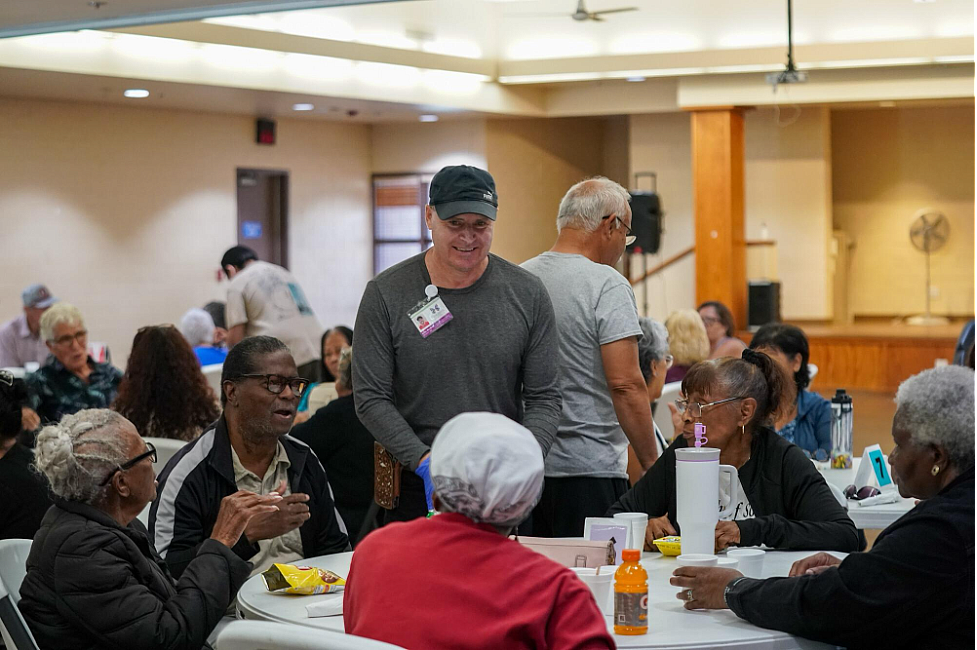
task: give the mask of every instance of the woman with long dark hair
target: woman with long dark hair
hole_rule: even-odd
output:
[[[187,441],[195,439],[205,427],[217,419],[220,414],[215,394],[207,383],[192,349],[186,340],[173,325],[141,327],[134,338],[132,349],[113,409],[132,422],[143,436],[178,439]]]

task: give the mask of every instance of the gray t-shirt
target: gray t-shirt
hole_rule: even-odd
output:
[[[546,252],[521,265],[542,280],[553,302],[559,333],[560,366],[559,386],[563,404],[557,437],[545,460],[545,476],[550,477],[588,476],[627,478],[627,439],[618,421],[606,380],[600,346],[622,339],[641,335],[634,295],[628,281],[616,270],[577,254]]]
[[[439,289],[439,295],[453,318],[425,339],[407,315],[424,296],[431,281],[422,253],[388,269],[367,284],[356,319],[352,376],[357,415],[377,440],[410,469],[414,469],[444,423],[457,414],[474,411],[497,412],[525,425],[538,440],[545,455],[555,435],[560,412],[560,395],[556,384],[558,343],[553,308],[543,284],[535,276],[492,254],[485,272],[474,284],[463,289]]]

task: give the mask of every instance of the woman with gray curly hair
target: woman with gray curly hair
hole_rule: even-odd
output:
[[[853,649],[891,647],[974,648],[974,513],[975,374],[968,368],[950,366],[923,371],[902,383],[896,395],[897,408],[891,428],[895,446],[889,457],[892,477],[903,497],[921,499],[915,507],[883,531],[869,552],[850,554],[843,560],[823,552],[794,563],[789,577],[760,580],[745,578],[736,570],[686,567],[676,570],[670,584],[686,588],[678,594],[689,609],[727,607],[753,624]]]
[[[666,375],[673,362],[673,357],[670,353],[669,334],[665,326],[658,321],[645,317],[639,317],[639,324],[643,333],[638,341],[639,367],[646,384],[649,402],[654,403],[660,398],[666,379]],[[659,458],[668,445],[657,425],[653,423]],[[637,478],[640,478],[640,467]],[[629,461],[629,471],[632,465]]]
[[[250,573],[251,566],[232,551],[252,516],[277,510],[278,494],[263,496],[241,491],[225,498],[210,537],[178,581],[173,580],[136,515],[155,497],[156,483],[152,465],[156,450],[141,438],[132,423],[119,414],[105,409],[88,409],[65,417],[57,424],[46,426],[37,439],[35,466],[49,481],[55,504],[48,510],[32,543],[21,593],[20,609],[40,648],[65,650],[122,647],[132,649],[201,649]]]

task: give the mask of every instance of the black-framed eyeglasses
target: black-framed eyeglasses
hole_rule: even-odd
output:
[[[146,442],[147,451],[127,461],[113,469],[99,485],[102,486],[106,485],[117,472],[122,471],[126,471],[130,469],[138,463],[148,457],[152,460],[153,463],[157,462],[157,452],[155,447],[151,442]]]
[[[827,462],[830,457],[829,453],[824,448],[819,448],[813,451],[805,449],[800,450],[810,459],[819,462]]]
[[[853,484],[846,487],[844,491],[844,494],[847,499],[859,501],[875,496],[881,495],[881,491],[873,486],[865,486],[859,489]]]
[[[740,396],[736,397],[731,397],[705,404],[701,404],[697,402],[690,402],[686,399],[675,400],[675,404],[680,413],[684,414],[687,412],[693,418],[701,418],[704,411],[709,408],[734,401],[745,399],[745,396]]]
[[[635,242],[636,238],[633,234],[631,227],[624,223],[619,216],[611,214],[613,215],[607,215],[601,218],[604,220],[614,217],[617,222],[625,229],[626,233],[625,242],[627,247]]]
[[[244,374],[232,379],[245,378],[249,378],[260,379],[265,389],[274,394],[281,394],[286,386],[290,387],[293,393],[298,397],[302,397],[310,382],[304,378],[298,377],[286,377],[276,374]]]

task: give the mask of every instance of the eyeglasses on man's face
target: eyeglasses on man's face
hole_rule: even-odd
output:
[[[686,399],[675,400],[675,404],[680,413],[687,414],[694,419],[701,418],[703,413],[710,408],[735,401],[745,399],[745,396],[740,396],[736,397],[732,397],[719,400],[705,404],[701,404],[697,402],[691,402]]]
[[[157,452],[155,447],[151,442],[146,442],[147,451],[123,463],[112,470],[100,484],[100,486],[106,485],[117,472],[129,470],[141,461],[148,457],[153,463],[157,462]]]
[[[616,215],[607,215],[601,218],[604,220],[614,217],[621,227],[625,228],[626,235],[625,240],[626,246],[630,246],[635,242],[636,238],[633,234],[631,227],[624,223],[620,217]]]
[[[87,330],[81,330],[73,334],[66,334],[50,341],[54,344],[65,347],[71,345],[71,343],[76,341],[83,345],[86,343],[87,335],[88,334]]]
[[[286,386],[290,387],[293,394],[298,397],[302,397],[310,382],[308,380],[298,377],[286,377],[276,374],[242,374],[237,378],[243,378],[258,379],[265,389],[271,393],[276,395],[281,394]]]

